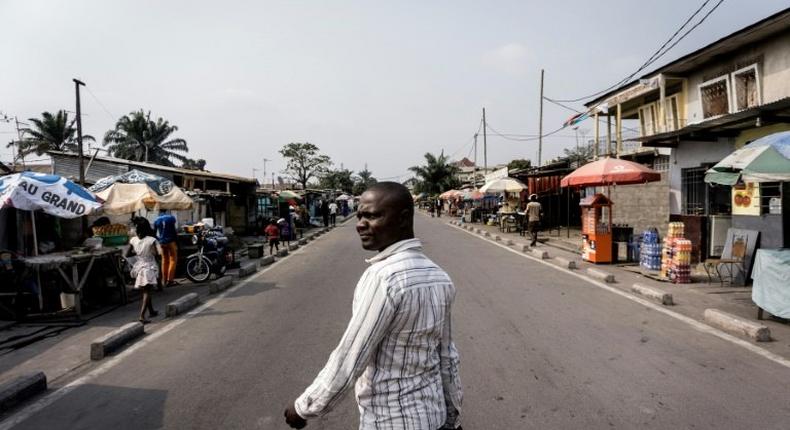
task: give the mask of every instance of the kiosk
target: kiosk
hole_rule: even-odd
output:
[[[582,256],[583,260],[595,263],[612,263],[612,201],[602,194],[597,194],[585,198],[580,202],[581,212],[583,246],[582,251]]]

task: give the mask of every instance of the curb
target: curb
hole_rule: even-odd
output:
[[[482,232],[483,236],[491,238],[489,237],[491,237],[491,233],[487,231],[484,231]]]
[[[198,294],[193,292],[185,295],[178,299],[166,305],[166,312],[165,310],[166,317],[174,317],[185,312],[199,304],[199,298]]]
[[[587,268],[587,274],[592,277],[603,281],[607,283],[615,283],[615,276],[612,274],[599,269],[593,268]]]
[[[144,325],[140,322],[131,322],[93,341],[90,345],[90,358],[95,361],[100,360],[113,351],[119,348],[131,340],[144,334]]]
[[[746,336],[758,342],[767,342],[771,340],[770,330],[768,327],[716,309],[709,308],[704,311],[704,317],[706,322],[723,330]]]
[[[502,240],[502,238],[499,234],[493,236],[493,240],[498,242]]]
[[[44,372],[37,372],[20,376],[0,385],[0,413],[4,413],[25,400],[47,390],[47,380]]]
[[[274,256],[270,255],[269,256],[263,257],[260,262],[261,267],[262,266],[266,266],[274,263],[276,261],[275,260]]]
[[[281,249],[277,251],[277,257],[281,257],[280,258],[288,256],[288,249],[284,247],[284,248]]]
[[[556,256],[558,257],[554,257],[554,260],[560,264],[560,265],[568,268],[569,269],[576,269],[577,267],[576,261],[563,257],[562,257]]]
[[[511,239],[507,239],[504,241],[505,245],[510,246],[512,246],[516,243]]]
[[[299,245],[306,245],[308,241],[308,239],[307,238],[300,238],[298,242]]]
[[[549,253],[545,250],[533,248],[528,252],[531,254],[535,257],[544,260],[549,258]]]
[[[230,276],[224,276],[213,281],[209,283],[209,294],[215,294],[220,292],[230,287],[233,283],[233,278]]]
[[[258,263],[252,261],[241,265],[238,272],[238,276],[239,278],[248,276],[257,272],[258,268]]]
[[[299,249],[299,244],[297,243],[293,243],[288,245],[288,249],[289,251],[293,251]]]
[[[636,283],[631,286],[631,291],[638,294],[667,306],[674,305],[673,298],[671,294],[665,292],[658,289]]]

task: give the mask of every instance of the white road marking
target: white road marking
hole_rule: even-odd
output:
[[[0,424],[0,430],[8,430],[28,419],[33,415],[65,396],[80,386],[85,384],[107,372],[140,349],[204,311],[213,306],[229,294],[245,286],[279,264],[283,260],[276,260],[275,262],[260,270],[254,275],[247,278],[196,308],[141,339],[121,352],[107,359],[98,367],[68,384],[50,393],[46,394],[39,400],[26,406],[17,412],[4,419]],[[304,249],[301,245],[293,254],[301,253]],[[315,243],[315,239],[307,244]]]
[[[604,283],[593,280],[581,274],[568,269],[553,264],[549,262],[551,260],[543,260],[518,251],[507,246],[481,237],[475,233],[467,231],[460,227],[449,224],[446,224],[449,226],[480,239],[485,242],[501,248],[520,256],[548,266],[585,281],[600,288],[645,306],[688,324],[697,330],[701,332],[709,334],[742,347],[754,353],[785,367],[790,368],[790,360],[779,355],[734,336],[664,307],[610,286]]]

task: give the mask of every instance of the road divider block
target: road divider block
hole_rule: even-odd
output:
[[[225,290],[230,287],[233,283],[233,278],[230,276],[224,276],[209,283],[209,294],[215,294]]]
[[[498,241],[497,242],[502,240],[502,237],[501,236],[497,234],[498,235],[494,235],[493,238],[494,241]]]
[[[548,251],[536,248],[533,247],[530,251],[530,254],[535,257],[541,259],[548,259],[549,257]]]
[[[570,259],[563,257],[554,257],[554,261],[555,261],[561,266],[565,267],[569,269],[575,269],[577,268],[577,264],[575,260]]]
[[[615,276],[612,274],[603,270],[594,268],[588,268],[587,271],[588,276],[609,283],[615,283]]]
[[[289,252],[287,248],[283,248],[277,251],[277,257],[281,257],[280,258],[288,256]]]
[[[4,413],[26,400],[34,396],[47,390],[47,380],[45,374],[41,371],[18,376],[0,385],[0,413]]]
[[[184,313],[189,310],[193,308],[199,304],[199,298],[198,294],[193,292],[185,295],[176,300],[172,302],[167,304],[165,309],[166,317],[174,317]]]
[[[635,293],[662,304],[667,306],[674,305],[673,299],[672,295],[663,291],[659,289],[647,286],[637,283],[636,283],[631,286],[631,291]]]
[[[132,322],[110,332],[103,336],[92,341],[90,345],[90,356],[91,360],[100,360],[112,352],[118,349],[130,341],[144,334],[144,325],[140,322]]]
[[[299,238],[298,244],[301,246],[303,246],[307,244],[308,240],[307,238],[301,238],[300,240]]]
[[[484,237],[491,237],[491,233],[487,231],[485,231],[482,233]]]
[[[241,264],[238,273],[239,278],[248,276],[254,274],[258,269],[258,263],[251,261],[246,263]]]
[[[770,329],[765,325],[721,311],[717,309],[709,308],[704,311],[704,318],[707,323],[726,331],[740,335],[746,336],[758,342],[767,342],[771,340]]]
[[[287,245],[289,246],[288,247],[289,251],[294,251],[298,249],[300,247],[298,243],[291,243]]]
[[[270,255],[269,256],[263,257],[260,262],[261,267],[262,266],[266,266],[274,263],[276,261],[275,260],[274,256]]]
[[[511,239],[507,239],[503,242],[508,246],[512,246],[514,245],[514,241]]]

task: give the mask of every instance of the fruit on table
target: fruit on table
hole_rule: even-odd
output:
[[[122,224],[112,224],[108,225],[100,226],[93,228],[93,232],[95,236],[105,237],[110,236],[123,236],[128,235],[128,229],[126,225]]]

